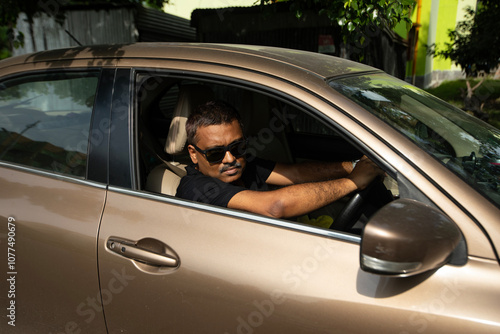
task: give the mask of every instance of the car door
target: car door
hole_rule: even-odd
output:
[[[446,265],[437,270],[410,278],[395,278],[372,274],[361,270],[359,264],[361,236],[316,227],[294,221],[267,218],[259,215],[206,205],[146,191],[140,185],[138,147],[140,136],[136,104],[126,107],[128,102],[139,100],[136,82],[127,87],[127,78],[135,79],[134,72],[122,71],[123,84],[115,92],[117,109],[112,110],[113,129],[132,129],[111,132],[111,144],[123,149],[110,152],[110,172],[120,176],[110,183],[98,241],[99,267],[103,306],[109,333],[172,333],[241,333],[267,332],[276,333],[363,333],[367,332],[397,333],[494,331],[496,302],[486,298],[499,277],[497,261],[472,258],[464,264]],[[415,182],[424,189],[439,191],[430,181],[422,177],[396,153],[390,151],[373,135],[367,144],[360,145],[362,152],[383,163],[392,176],[405,171],[395,179],[404,186],[405,193],[425,201],[425,194],[414,186]],[[305,97],[300,104],[296,97],[307,95],[296,86],[275,82],[280,91],[269,89],[261,93],[266,96],[273,95],[319,119],[326,119],[318,110],[334,114],[329,121],[350,122],[323,100],[313,96]],[[255,91],[258,83],[269,79],[260,78],[255,76],[250,84],[236,79],[232,84]],[[273,118],[265,132],[283,129]],[[469,307],[480,298],[486,300],[481,310]],[[465,237],[486,240],[479,230]],[[476,274],[484,278],[482,287],[474,283]],[[451,219],[468,220],[464,214],[455,213]],[[358,135],[367,129],[352,126]],[[443,199],[449,208],[454,205],[449,199]],[[411,183],[404,175],[414,175]],[[207,80],[205,76],[197,81]]]
[[[61,68],[54,62],[53,69],[12,75],[8,78],[2,78],[0,94],[0,115],[2,127],[0,143],[0,201],[1,205],[0,244],[2,255],[3,278],[0,283],[0,304],[3,310],[1,316],[0,333],[76,333],[83,332],[106,333],[102,309],[97,308],[101,298],[97,268],[97,234],[106,196],[106,174],[98,170],[106,167],[96,162],[106,160],[107,156],[98,156],[107,145],[106,135],[99,141],[88,141],[93,136],[100,135],[99,120],[109,116],[109,102],[113,72],[105,74],[100,70],[72,70]],[[79,321],[91,313],[92,321]],[[92,159],[88,153],[92,149]]]

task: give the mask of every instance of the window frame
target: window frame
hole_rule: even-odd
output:
[[[135,177],[134,187],[127,188],[110,186],[110,190],[147,199],[151,199],[171,204],[180,205],[189,209],[195,209],[224,215],[253,222],[271,225],[275,227],[291,229],[300,232],[304,232],[358,244],[361,242],[361,236],[345,232],[325,229],[288,220],[271,218],[249,212],[220,207],[186,200],[167,195],[151,193],[143,190],[137,182],[140,178],[138,125],[138,100],[136,96],[139,89],[137,75],[146,73],[152,76],[161,76],[183,80],[194,80],[198,82],[204,82],[232,86],[269,96],[288,105],[292,105],[337,133],[347,141],[364,152],[370,151],[363,143],[358,141],[338,124],[301,100],[275,88],[261,86],[256,82],[226,77],[212,73],[203,73],[164,68],[151,68],[133,67],[131,73],[131,83],[130,87],[131,97],[131,138],[133,138],[133,164],[131,168]],[[342,112],[336,105],[330,105],[336,110]],[[394,173],[392,168],[388,169],[390,173]]]

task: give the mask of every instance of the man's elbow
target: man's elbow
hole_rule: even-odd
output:
[[[282,199],[277,199],[270,202],[266,209],[266,215],[273,218],[283,218],[287,217],[286,212],[286,206]]]

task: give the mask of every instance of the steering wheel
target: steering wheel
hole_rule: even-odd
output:
[[[356,223],[363,213],[362,207],[369,202],[368,199],[371,195],[372,191],[377,191],[377,206],[380,207],[393,200],[392,195],[379,178],[378,178],[373,181],[364,189],[354,194],[337,216],[330,227],[330,229],[342,231],[349,231]]]

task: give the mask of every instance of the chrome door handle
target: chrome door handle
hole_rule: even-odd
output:
[[[166,254],[158,253],[141,247],[130,241],[122,240],[115,238],[109,238],[107,241],[107,248],[111,251],[124,257],[132,259],[150,265],[158,266],[177,267],[178,265],[178,260],[175,258]]]

